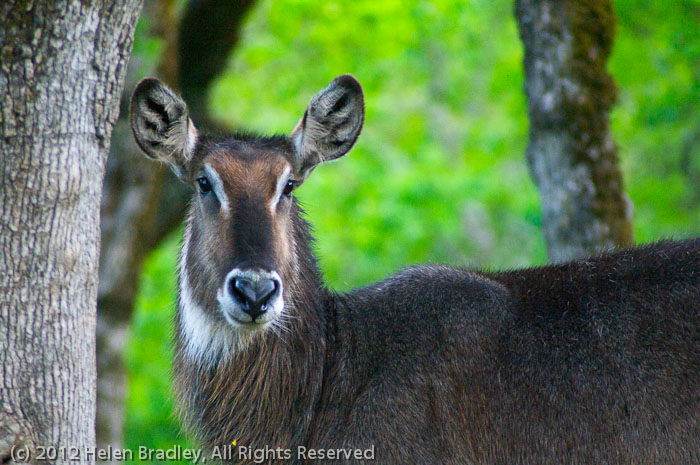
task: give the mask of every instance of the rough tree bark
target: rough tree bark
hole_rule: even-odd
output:
[[[609,128],[608,113],[616,98],[616,86],[605,68],[614,39],[615,18],[611,0],[517,0],[515,12],[525,50],[524,60],[530,129],[527,158],[532,175],[539,189],[542,204],[544,233],[550,259],[557,262],[616,246],[632,244],[634,240],[631,219],[632,205],[624,191],[616,150]]]
[[[113,133],[112,149],[107,164],[102,209],[102,247],[98,301],[97,342],[98,390],[97,415],[97,447],[121,447],[123,438],[124,404],[126,385],[123,352],[143,261],[149,252],[182,221],[188,195],[187,189],[174,179],[167,168],[147,161],[133,140],[128,119],[128,103],[131,92],[140,78],[132,65],[128,74],[122,101],[122,111]],[[179,22],[175,15],[175,0],[161,0],[147,3],[143,13],[151,18],[156,28],[154,33],[164,38],[163,55],[155,73],[173,88],[179,89],[191,107],[191,115],[200,127],[223,130],[208,117],[206,102],[210,84],[224,68],[229,54],[238,41],[241,21],[254,3],[249,0],[233,2],[214,0],[197,0],[189,3]]]
[[[0,187],[0,400],[0,463],[24,463],[23,451],[38,452],[38,448],[56,448],[58,457],[47,456],[49,463],[69,463],[76,455],[81,463],[95,463],[85,452],[95,446],[95,319],[99,241],[99,208],[104,169],[135,26],[141,5],[141,0],[116,0],[92,3],[82,0],[61,0],[42,2],[6,0],[0,3],[0,156],[3,181]]]

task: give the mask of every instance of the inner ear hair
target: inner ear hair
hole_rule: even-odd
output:
[[[184,101],[171,90],[157,79],[149,78],[141,81],[135,89],[131,99],[130,112],[131,127],[138,144],[145,154],[152,158],[169,164],[178,177],[183,178],[194,151],[197,139],[197,131],[189,117],[187,107]]]
[[[364,99],[361,85],[352,75],[346,74],[336,78],[312,99],[302,118],[290,135],[295,148],[295,170],[298,177],[305,178],[315,166],[321,163],[336,159],[346,154],[352,147],[360,134],[364,121]]]

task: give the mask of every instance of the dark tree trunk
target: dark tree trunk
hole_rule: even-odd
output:
[[[102,248],[98,302],[97,344],[98,378],[97,441],[99,447],[121,447],[123,434],[125,387],[126,381],[123,352],[143,261],[149,252],[182,222],[188,196],[187,188],[175,179],[166,167],[147,161],[134,142],[128,119],[128,102],[132,91],[141,76],[135,71],[138,63],[130,68],[122,100],[122,111],[113,134],[112,150],[107,164],[102,209]],[[180,88],[197,111],[191,113],[199,127],[216,127],[207,114],[206,103],[208,88],[218,73],[222,72],[228,56],[237,42],[240,23],[253,2],[249,1],[232,2],[215,0],[190,2],[180,22],[175,16],[175,2],[170,0],[147,3],[144,13],[151,18],[156,29],[153,33],[163,37],[165,46],[156,74],[174,88]]]
[[[213,124],[209,117],[206,105],[208,92],[211,84],[224,70],[227,63],[227,59],[240,37],[240,26],[247,13],[254,4],[254,0],[221,1],[213,0],[191,0],[182,19],[180,31],[182,38],[179,43],[178,82],[183,99],[187,102],[193,122],[199,121],[200,127],[204,122]]]
[[[615,18],[611,0],[516,0],[516,15],[525,49],[524,61],[530,125],[530,139],[526,154],[531,173],[540,191],[543,215],[543,225],[549,256],[552,261],[562,261],[616,246],[634,243],[631,217],[633,207],[624,192],[615,145],[610,133],[608,113],[616,98],[616,87],[606,68],[614,38]]]
[[[113,126],[117,118],[121,91],[135,26],[141,5],[141,0],[116,0],[105,2],[66,0],[39,2],[7,0],[0,3],[0,160],[3,181],[0,187],[0,400],[0,464],[25,462],[22,452],[55,447],[57,458],[48,455],[48,463],[70,463],[77,452],[81,463],[95,463],[85,452],[95,446],[95,327],[99,249],[99,212],[103,175]]]

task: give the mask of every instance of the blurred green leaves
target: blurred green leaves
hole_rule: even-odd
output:
[[[629,194],[635,205],[635,228],[638,240],[646,242],[663,237],[679,237],[698,234],[700,221],[698,173],[700,173],[700,145],[687,143],[696,135],[700,135],[700,2],[689,0],[680,1],[618,0],[616,4],[618,17],[618,32],[610,68],[620,88],[619,103],[613,112],[612,120],[615,137],[618,142]]]
[[[182,231],[179,231],[164,242],[145,262],[141,288],[131,326],[131,338],[125,354],[126,366],[129,375],[127,400],[126,404],[125,447],[135,451],[143,445],[153,448],[166,449],[176,444],[186,447],[187,442],[180,432],[179,423],[174,413],[170,384],[170,361],[172,357],[172,323],[175,305],[176,278],[175,259]]]

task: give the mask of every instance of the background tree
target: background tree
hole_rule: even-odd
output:
[[[95,317],[99,244],[99,201],[112,128],[117,118],[121,90],[141,2],[137,0],[114,0],[108,3],[67,0],[52,2],[31,2],[8,0],[0,5],[0,163],[4,174],[0,190],[0,422],[0,463],[10,463],[12,447],[71,447],[82,452],[95,445]],[[52,463],[71,463],[68,457],[59,457]],[[81,463],[91,462],[82,453]]]
[[[176,181],[167,167],[149,162],[135,144],[129,124],[128,106],[132,90],[142,77],[157,75],[175,89],[179,89],[190,105],[191,116],[200,127],[211,130],[224,130],[209,117],[207,109],[207,94],[210,84],[225,67],[227,57],[238,40],[240,23],[253,2],[248,0],[242,1],[194,0],[187,3],[182,18],[178,18],[176,0],[146,1],[142,17],[143,39],[161,40],[163,44],[158,63],[145,63],[137,58],[131,62],[121,103],[121,113],[114,130],[112,147],[107,164],[101,214],[102,246],[98,300],[97,346],[98,387],[97,392],[97,443],[99,447],[122,447],[125,389],[123,353],[143,261],[147,254],[182,222],[189,193],[184,185]]]
[[[609,127],[609,112],[616,98],[616,86],[607,71],[607,61],[611,53],[615,29],[615,18],[611,0],[517,0],[515,10],[525,51],[524,60],[530,129],[527,157],[531,172],[540,192],[543,216],[543,230],[550,260],[563,261],[616,246],[630,245],[634,242],[631,202],[625,194],[615,146]]]

